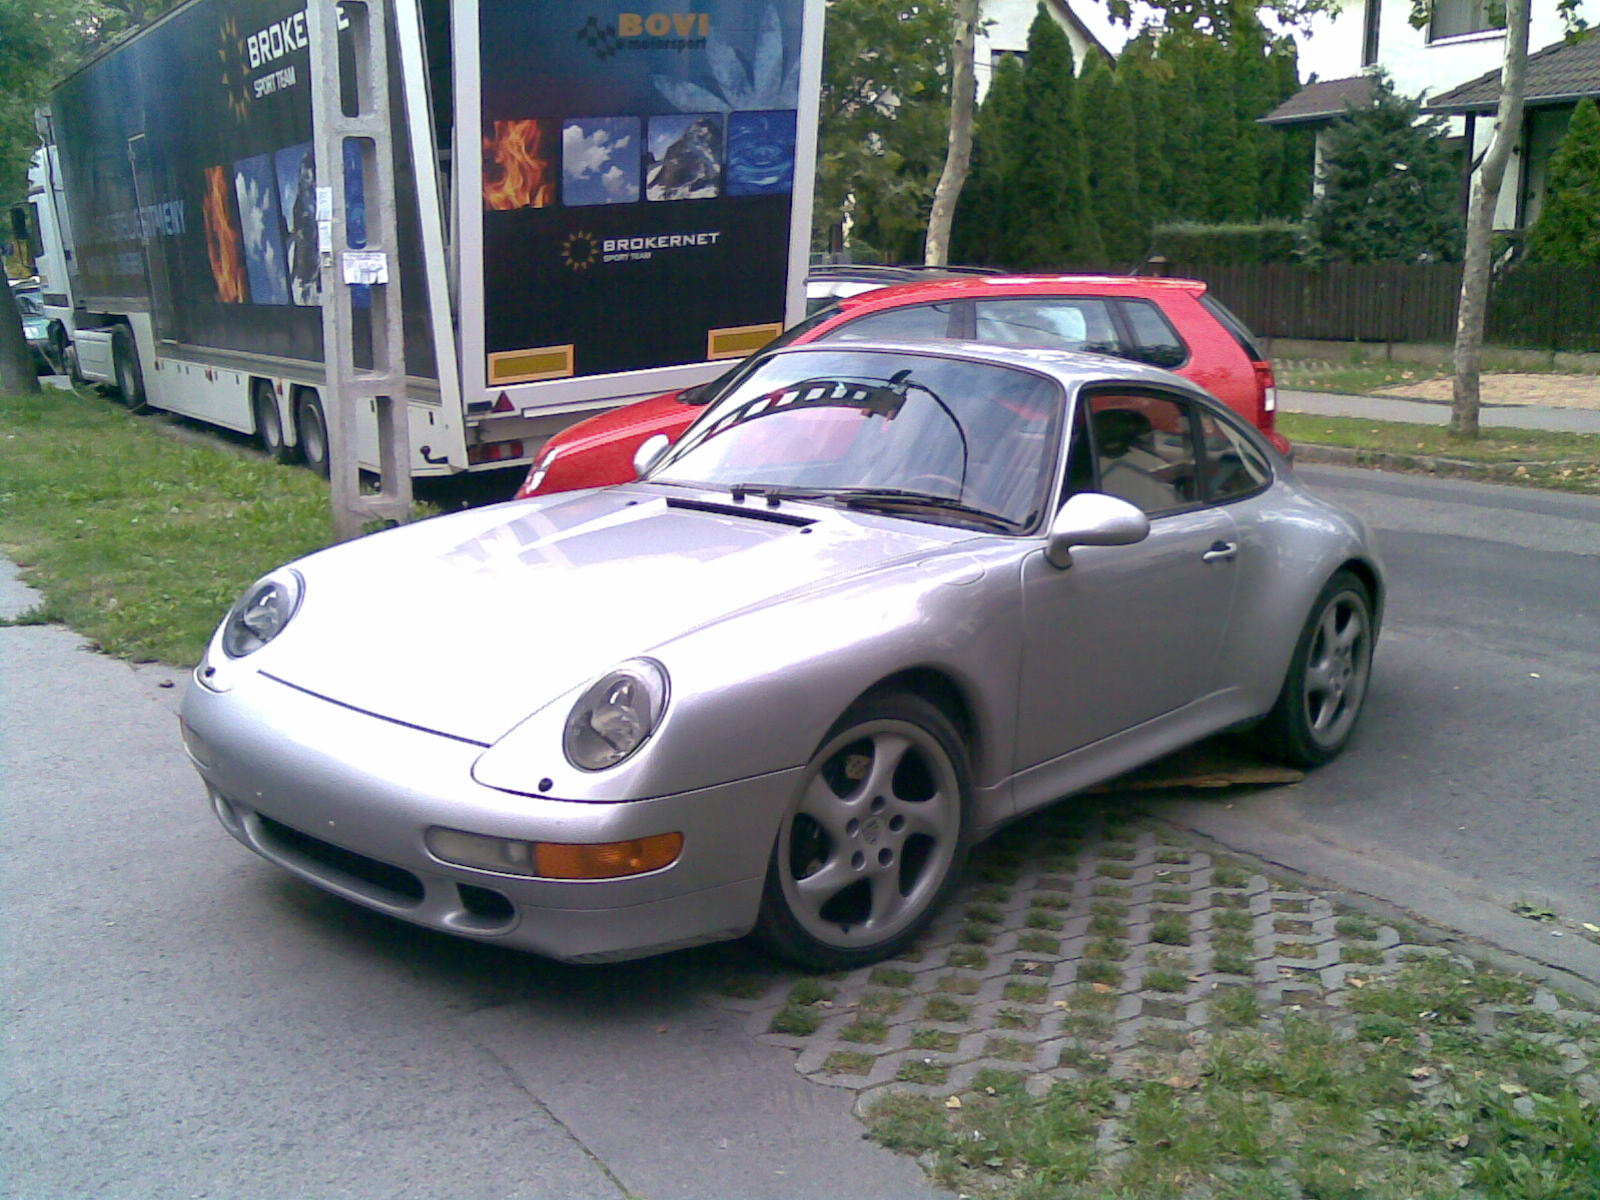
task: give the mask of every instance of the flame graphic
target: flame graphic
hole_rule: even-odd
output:
[[[553,163],[541,152],[546,130],[539,120],[494,121],[493,136],[484,138],[484,174],[483,189],[485,208],[491,210],[545,207],[555,202],[555,185]]]
[[[225,303],[244,303],[248,294],[240,231],[232,209],[232,188],[228,169],[222,165],[204,168],[207,185],[203,198],[203,213],[208,253],[217,291],[218,301]]]

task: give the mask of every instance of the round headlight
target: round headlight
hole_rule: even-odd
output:
[[[261,648],[278,635],[294,616],[301,602],[304,586],[301,576],[293,569],[284,569],[268,575],[251,586],[235,605],[224,621],[221,639],[222,650],[231,658],[241,658]]]
[[[665,670],[652,660],[641,659],[624,663],[589,686],[574,706],[566,722],[563,748],[569,763],[588,772],[602,770],[622,762],[651,736],[667,704],[668,682]]]

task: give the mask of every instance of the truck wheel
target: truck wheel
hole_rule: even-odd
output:
[[[273,388],[265,381],[257,381],[252,390],[252,406],[257,438],[266,453],[280,463],[291,462],[293,456],[286,443],[280,414]]]
[[[322,407],[315,393],[310,391],[302,391],[296,406],[296,424],[300,451],[306,465],[323,478],[328,478],[330,473],[329,445],[326,422]]]
[[[58,326],[53,326],[50,333],[50,360],[56,374],[63,374],[68,373],[68,342],[64,331]]]
[[[146,412],[149,408],[140,366],[132,338],[126,331],[119,330],[112,338],[114,376],[123,402],[130,411],[136,414]]]

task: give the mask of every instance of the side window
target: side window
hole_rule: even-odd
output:
[[[1131,334],[1132,344],[1126,350],[1127,357],[1163,368],[1170,369],[1183,365],[1189,359],[1189,350],[1178,333],[1158,306],[1146,300],[1123,300],[1120,306]]]
[[[1197,456],[1189,406],[1168,396],[1121,391],[1092,394],[1087,401],[1099,490],[1128,501],[1152,516],[1182,508],[1197,501]]]
[[[1115,354],[1123,352],[1107,301],[1093,298],[1040,297],[982,301],[976,304],[976,339],[985,342]]]
[[[1204,496],[1209,502],[1220,502],[1255,493],[1271,481],[1271,469],[1265,457],[1241,430],[1208,412],[1202,411],[1199,417],[1200,435],[1204,450],[1204,466],[1202,472],[1205,482]]]
[[[923,341],[950,338],[951,307],[948,303],[889,309],[867,315],[841,325],[818,340],[831,341],[870,340]]]

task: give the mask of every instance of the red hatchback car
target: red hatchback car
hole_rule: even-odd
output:
[[[920,341],[954,339],[1112,354],[1166,368],[1204,387],[1248,419],[1287,454],[1290,445],[1275,429],[1276,393],[1273,369],[1241,322],[1209,294],[1201,281],[1149,277],[976,275],[884,287],[834,301],[779,336],[772,346],[831,340]],[[517,494],[517,498],[632,481],[634,454],[643,441],[660,432],[675,440],[721,388],[721,379],[593,416],[550,439]]]

